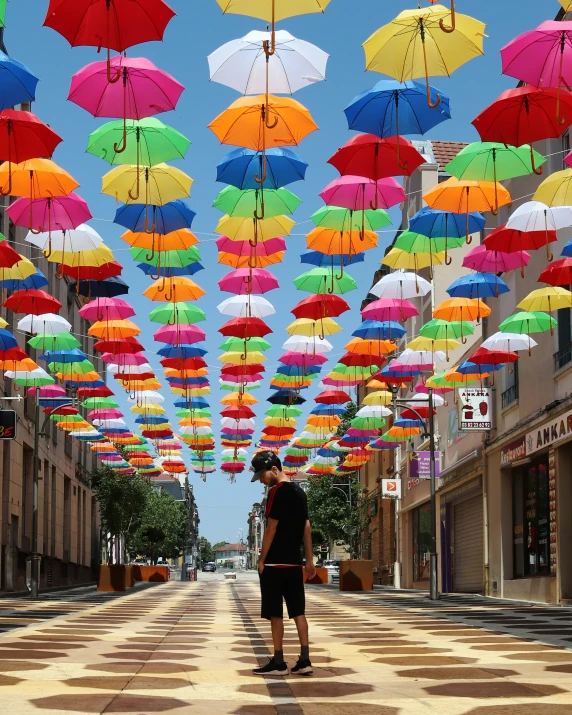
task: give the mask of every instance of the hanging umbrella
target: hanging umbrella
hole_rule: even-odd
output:
[[[462,342],[466,344],[466,336],[471,336],[474,332],[474,328],[469,322],[463,321],[448,321],[438,318],[434,318],[422,326],[419,330],[419,335],[434,340],[439,340],[443,339],[447,340],[461,338]]]
[[[0,52],[0,86],[2,90],[2,98],[0,101],[0,111],[11,109],[17,105],[35,100],[35,92],[38,80],[25,65],[10,57],[3,52]]]
[[[165,279],[154,281],[142,294],[154,301],[169,302],[176,303],[180,302],[197,300],[205,294],[205,291],[201,288],[189,278],[185,277],[172,277],[165,281]],[[168,291],[166,283],[168,283]]]
[[[182,200],[174,200],[162,206],[154,206],[150,208],[145,204],[128,204],[117,209],[114,222],[119,224],[134,232],[146,232],[149,227],[149,221],[155,228],[155,233],[164,235],[180,229],[187,229],[191,227],[195,214]]]
[[[499,324],[499,330],[503,332],[529,335],[534,332],[543,332],[550,331],[551,335],[554,329],[557,325],[557,321],[546,313],[538,311],[522,311],[508,317]]]
[[[483,42],[485,25],[469,16],[458,14],[453,18],[450,11],[441,5],[435,5],[430,7],[403,11],[393,21],[374,32],[363,44],[366,60],[366,69],[383,73],[401,82],[419,77],[425,77],[427,102],[430,107],[436,106],[431,97],[429,82],[429,75],[449,76],[458,68],[473,58],[483,54]],[[453,26],[444,30],[444,21],[453,21]],[[441,100],[437,94],[437,104]]]
[[[316,227],[309,232],[306,237],[306,243],[307,247],[329,256],[334,255],[346,255],[351,256],[364,251],[377,247],[378,238],[376,233],[372,231],[339,231],[332,229]],[[343,275],[343,261],[340,266]]]
[[[517,307],[524,311],[533,312],[541,311],[549,313],[561,309],[572,307],[572,294],[570,291],[560,287],[550,287],[546,288],[537,289],[528,294],[528,296],[517,304]]]
[[[223,234],[231,240],[244,241],[250,241],[253,249],[259,241],[265,241],[272,238],[290,234],[295,222],[286,215],[282,215],[256,220],[252,216],[248,218],[236,216],[236,217],[225,215],[219,221],[215,229],[216,233]]]
[[[364,211],[368,209],[389,208],[406,200],[403,188],[396,180],[390,177],[376,181],[359,176],[345,175],[333,181],[319,194],[326,204],[338,206],[356,211]]]
[[[430,237],[445,237],[460,238],[465,237],[467,229],[466,224],[468,219],[465,215],[423,207],[410,218],[409,229],[414,232],[420,234]],[[484,228],[486,222],[484,217],[477,213],[469,213],[468,218],[469,225],[468,230],[469,234],[476,233],[480,233]]]
[[[567,92],[560,95],[560,90],[547,88],[539,89],[533,86],[522,86],[504,92],[488,107],[475,118],[472,123],[478,131],[482,141],[500,142],[515,146],[530,145],[535,141],[560,137],[565,130],[566,123],[560,125],[557,115],[559,111],[567,116],[572,116],[572,94]],[[531,148],[531,164],[535,174],[542,174],[542,167],[536,168],[534,164],[534,155]]]
[[[318,294],[309,296],[298,303],[291,311],[296,318],[306,318],[314,320],[319,320],[326,317],[337,317],[350,309],[348,303],[343,299],[338,296],[327,293],[323,294]]]
[[[363,176],[376,181],[381,178],[402,175],[408,176],[426,160],[409,141],[400,137],[394,137],[380,138],[373,134],[361,134],[353,137],[328,160],[342,175],[352,175]]]
[[[322,320],[313,320],[306,318],[301,318],[296,320],[286,327],[286,331],[291,335],[319,336],[331,335],[341,331],[341,327],[331,318],[325,318]]]
[[[34,316],[41,316],[45,314],[54,313],[61,309],[62,305],[58,300],[42,290],[25,290],[18,291],[10,295],[3,304],[4,307],[16,313],[28,313]]]
[[[503,332],[497,332],[485,340],[482,344],[478,352],[483,351],[488,351],[517,352],[522,350],[526,350],[530,351],[531,348],[537,346],[537,342],[528,335],[515,333]],[[476,353],[470,359],[474,361],[474,357]],[[507,358],[504,362],[510,361]],[[489,362],[494,362],[494,360],[489,360]]]
[[[555,231],[572,226],[572,206],[557,206],[551,207],[541,202],[535,201],[529,201],[520,205],[516,210],[512,212],[507,222],[506,227],[511,229],[525,232],[536,231]]]
[[[367,209],[362,218],[361,214],[356,214],[353,210],[336,206],[326,206],[319,209],[311,215],[311,219],[317,227],[333,229],[340,231],[362,231],[362,229],[374,231],[384,227],[390,225],[391,221],[386,211],[382,209],[375,210]]]
[[[407,299],[425,295],[431,291],[431,285],[428,281],[414,273],[398,271],[387,274],[371,287],[369,292],[380,298],[386,298]]]
[[[445,262],[448,266],[453,260],[448,254],[448,250],[460,247],[463,244],[464,240],[460,238],[440,237],[428,237],[421,234],[414,233],[409,230],[405,230],[397,236],[393,244],[394,249],[401,250],[411,254],[422,255],[428,256],[431,262],[429,266],[429,276],[431,280],[433,276],[432,269],[432,259],[433,255],[443,252]]]
[[[0,167],[0,192],[4,195],[21,196],[31,199],[44,198],[67,195],[79,186],[72,176],[50,159],[34,158],[20,163],[4,162]]]
[[[495,229],[485,238],[484,243],[485,247],[489,250],[499,250],[509,254],[514,253],[520,253],[525,249],[534,250],[545,247],[548,261],[552,261],[553,256],[550,250],[549,243],[557,241],[556,231],[549,231],[545,229],[537,231],[521,231],[507,227],[507,225],[501,225]]]
[[[220,290],[224,292],[230,292],[239,295],[246,295],[251,293],[262,294],[279,287],[278,281],[272,274],[265,270],[261,269],[250,269],[245,268],[232,271],[225,275],[218,283]]]
[[[203,310],[193,305],[189,305],[183,302],[176,302],[159,306],[151,311],[148,318],[152,321],[168,325],[185,324],[192,324],[206,320],[206,315]]]
[[[260,296],[246,295],[238,295],[227,299],[217,306],[220,313],[237,317],[244,317],[263,318],[273,314],[276,312],[271,303],[266,299]]]
[[[70,332],[72,328],[71,324],[64,318],[56,314],[48,314],[39,315],[28,315],[17,322],[17,330],[27,333],[53,336]]]
[[[164,205],[175,200],[190,196],[193,180],[181,170],[163,163],[149,168],[135,165],[118,166],[102,177],[102,193],[110,195],[123,202],[135,201],[139,199],[141,184],[144,184],[146,205]],[[150,229],[148,220],[145,232],[150,233],[158,228],[152,224]]]
[[[393,248],[381,259],[381,264],[386,265],[396,270],[413,270],[415,273],[423,268],[431,268],[436,265],[442,265],[445,261],[445,252],[432,253],[434,252],[427,253],[421,252],[410,253],[402,249],[397,248]]]
[[[18,226],[23,226],[35,231],[67,230],[76,228],[93,217],[84,199],[72,192],[66,196],[57,196],[31,200],[22,196],[5,209],[14,224]]]
[[[124,295],[128,293],[129,288],[125,282],[119,278],[115,277],[109,277],[102,280],[88,280],[86,279],[70,283],[68,287],[69,292],[84,296],[88,298],[103,297],[115,297],[119,295]]]
[[[481,300],[469,298],[452,298],[441,303],[433,310],[433,317],[450,322],[480,321],[482,317],[488,317],[492,310],[485,304]]]
[[[409,301],[404,299],[390,298],[381,298],[370,303],[361,310],[362,317],[368,319],[384,321],[391,320],[402,321],[419,314],[418,309]]]
[[[102,249],[97,253],[108,261],[113,259],[113,254],[103,244],[103,239],[89,224],[81,224],[75,228],[64,230],[56,230],[38,233],[33,231],[26,236],[26,240],[45,252],[46,257],[56,262],[66,263],[66,254],[71,254]],[[61,253],[60,259],[56,261],[54,257],[54,253]]]
[[[495,273],[495,274],[506,272],[520,268],[522,272],[524,268],[528,263],[530,259],[530,254],[523,250],[510,253],[489,249],[485,243],[474,247],[465,254],[462,265],[476,271]]]
[[[359,328],[354,331],[351,335],[368,340],[378,340],[383,341],[387,340],[394,341],[404,336],[408,332],[398,322],[394,321],[363,320]]]
[[[572,206],[572,169],[568,168],[561,171],[555,172],[546,178],[540,185],[533,196],[533,201],[537,201],[542,202],[550,207]]]
[[[275,94],[292,94],[297,90],[325,79],[326,66],[329,55],[314,45],[294,37],[288,31],[283,30],[274,32],[274,53],[268,57],[262,44],[272,45],[272,32],[252,31],[242,38],[225,43],[207,57],[209,65],[210,80],[231,87],[243,95],[260,94],[268,91]]]
[[[264,180],[264,188],[277,189],[299,180],[304,180],[306,170],[308,165],[292,149],[280,148],[269,148],[264,153],[245,148],[239,148],[229,153],[217,166],[217,181],[229,184],[243,190],[259,188],[262,182],[258,180],[263,174],[266,167],[266,176]]]
[[[572,258],[563,258],[546,267],[541,273],[537,282],[543,282],[553,286],[572,286]]]
[[[342,276],[338,278],[334,270],[323,268],[315,268],[306,272],[295,278],[293,282],[297,289],[317,294],[343,294],[357,288],[357,285],[354,279],[346,273]]]
[[[328,255],[315,250],[306,252],[300,255],[300,262],[306,264],[324,268],[338,268],[364,262],[365,258],[365,253],[361,252],[357,254],[334,254]]]
[[[445,290],[452,298],[474,298],[497,297],[502,294],[510,291],[509,287],[503,280],[494,274],[488,273],[477,273],[465,275],[455,281]]]
[[[281,214],[290,214],[294,212],[300,203],[300,199],[286,188],[264,190],[262,188],[242,190],[232,186],[228,186],[222,190],[214,201],[213,206],[224,213],[234,217],[254,217],[259,219],[275,217]]]

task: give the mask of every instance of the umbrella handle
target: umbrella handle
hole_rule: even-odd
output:
[[[152,248],[152,252],[150,256],[148,255],[146,255],[146,259],[147,261],[151,261],[154,257],[156,251],[155,250],[155,236],[153,231]]]
[[[163,292],[165,291],[166,283],[166,276],[164,276],[163,279],[161,286],[158,286],[157,289],[158,292]],[[158,278],[157,279],[158,281]]]
[[[271,129],[275,128],[277,125],[279,121],[279,117],[277,115],[274,119],[272,123],[269,123],[268,119],[270,113],[268,104],[266,105],[265,118],[264,120],[266,128]]]
[[[431,98],[431,90],[429,82],[428,66],[425,42],[425,28],[423,22],[423,18],[419,18],[419,24],[423,53],[425,73],[427,102],[429,108],[434,109],[441,103],[441,95],[437,94],[436,102],[433,102]]]
[[[108,83],[113,84],[117,83],[121,77],[121,68],[117,69],[117,73],[114,77],[111,73],[111,53],[110,48],[107,48],[107,77]]]
[[[439,22],[440,29],[445,33],[450,34],[454,32],[456,28],[456,24],[455,7],[454,0],[451,0],[451,27],[446,27],[442,18]]]
[[[136,202],[139,198],[140,194],[140,127],[137,127],[136,132],[136,140],[137,144],[136,155],[136,169],[137,173],[136,186],[136,194],[133,194],[131,188],[128,192],[128,195],[131,200]]]
[[[250,246],[251,247],[255,249],[258,243],[258,225],[256,216],[253,217],[254,231],[254,241],[251,240],[253,239],[248,239],[248,242]]]
[[[406,172],[408,168],[408,162],[406,161],[402,163],[400,155],[400,145],[399,138],[398,125],[397,112],[396,115],[396,130],[397,134],[396,139],[396,152],[397,156],[396,157],[399,168]]]
[[[335,277],[337,280],[341,280],[343,277],[344,273],[343,256],[341,256],[340,269],[341,269],[340,274],[341,275],[336,275]]]
[[[260,200],[261,214],[258,213],[258,190],[255,190],[255,197],[256,201],[255,205],[254,216],[255,219],[260,220],[264,219],[265,214],[264,195],[264,191],[263,186],[261,186],[260,193]]]
[[[544,170],[543,166],[537,168],[535,165],[534,153],[533,151],[532,144],[530,144],[530,151],[531,163],[532,171],[537,175],[542,175]]]
[[[255,174],[254,177],[256,182],[262,184],[266,180],[267,176],[267,160],[265,151],[263,148],[262,156],[259,157],[260,169],[262,176]]]
[[[60,262],[60,271],[56,271],[54,275],[57,280],[61,280],[63,277],[63,272],[61,272],[61,269],[62,265]],[[76,289],[76,293],[80,292],[79,291],[79,281],[78,279]]]
[[[254,256],[251,252],[249,255],[247,264],[249,268],[257,268],[257,257],[255,253]]]
[[[127,112],[127,68],[124,68],[123,73],[123,84],[124,88],[123,93],[123,134],[122,141],[121,145],[114,143],[113,148],[116,153],[121,153],[125,151],[127,143],[127,120],[126,116]]]

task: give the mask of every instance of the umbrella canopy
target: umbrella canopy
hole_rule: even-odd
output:
[[[19,104],[35,100],[35,92],[38,81],[39,81],[25,65],[11,58],[3,52],[0,52],[0,72],[2,92],[2,97],[0,101],[0,110],[5,110],[10,109]]]
[[[67,172],[50,159],[34,158],[18,163],[7,161],[0,166],[0,188],[3,193],[33,199],[67,195],[79,186],[78,182]]]
[[[463,259],[463,266],[477,271],[495,273],[502,273],[526,266],[530,259],[530,254],[523,250],[516,251],[512,253],[508,253],[496,250],[489,249],[486,244],[481,244],[473,248],[466,253]]]
[[[491,313],[491,309],[479,299],[465,298],[452,298],[452,299],[444,301],[437,306],[433,312],[433,317],[450,322],[478,321],[484,317],[488,317]]]
[[[177,230],[191,227],[195,214],[182,200],[174,200],[162,206],[154,206],[150,208],[145,204],[131,203],[117,209],[114,222],[134,232],[146,232],[150,225],[155,227],[155,233],[164,235]]]
[[[570,291],[560,287],[548,287],[534,290],[516,306],[524,311],[536,312],[539,311],[549,313],[560,309],[572,307],[572,294]]]
[[[67,230],[76,228],[93,217],[84,199],[72,192],[66,196],[56,196],[31,200],[22,196],[7,207],[6,212],[14,224],[43,232],[52,229]]]
[[[222,162],[217,165],[217,181],[229,184],[240,189],[260,189],[260,184],[258,180],[266,172],[264,182],[265,188],[277,189],[299,180],[304,180],[306,170],[308,165],[292,149],[280,148],[267,149],[264,153],[245,148],[239,148],[229,153]]]
[[[502,185],[497,182],[461,180],[452,177],[438,185],[423,196],[430,208],[438,209],[455,213],[467,215],[466,235],[468,238],[468,215],[472,212],[497,211],[497,207],[509,204],[512,200],[509,193]]]
[[[572,168],[568,168],[561,171],[555,172],[546,178],[540,185],[533,196],[533,200],[542,202],[551,207],[572,206]]]
[[[213,206],[219,210],[231,216],[247,217],[251,218],[255,213],[258,218],[269,218],[283,214],[289,214],[295,211],[300,202],[299,198],[286,188],[262,190],[258,188],[242,190],[232,186],[228,186],[222,190],[214,201]]]
[[[178,199],[190,196],[193,179],[179,169],[164,163],[160,163],[152,167],[133,165],[119,166],[113,169],[102,178],[102,193],[110,195],[116,199],[127,203],[144,195],[146,204],[161,206]],[[149,217],[148,222],[153,220]]]
[[[402,321],[414,316],[418,315],[418,310],[410,301],[396,298],[381,298],[368,304],[361,312],[362,316],[367,319],[386,321],[396,320],[397,321]]]
[[[318,294],[309,296],[298,303],[291,311],[296,318],[306,318],[314,320],[319,320],[326,317],[337,317],[350,309],[348,303],[343,299],[335,295],[326,293],[324,294]]]
[[[510,316],[499,324],[499,330],[502,332],[522,334],[528,335],[534,332],[545,332],[550,330],[552,332],[553,328],[557,326],[557,321],[546,313],[538,311],[521,311]]]
[[[3,304],[4,307],[18,313],[29,313],[35,316],[40,316],[59,311],[62,305],[58,300],[42,290],[36,290],[35,289],[18,291],[10,295]]]
[[[328,160],[342,175],[354,175],[366,177],[375,181],[382,178],[400,175],[409,175],[425,161],[424,157],[420,154],[410,142],[403,138],[394,136],[385,138],[380,138],[373,134],[361,134],[353,137]]]
[[[279,287],[278,281],[272,274],[265,270],[256,268],[252,269],[243,268],[232,271],[223,277],[218,283],[220,290],[226,292],[230,292],[239,295],[243,295],[252,293],[263,294]]]
[[[391,177],[381,179],[376,181],[359,176],[345,175],[329,183],[319,195],[326,204],[345,208],[356,211],[364,211],[368,209],[389,208],[406,200],[403,188],[396,180]]]
[[[315,268],[306,272],[295,278],[293,282],[297,289],[316,294],[330,293],[331,294],[343,294],[357,288],[357,285],[354,279],[346,273],[340,277],[337,276],[335,270],[324,268]]]
[[[395,271],[384,276],[370,288],[370,293],[380,298],[408,299],[426,295],[431,289],[431,283],[414,273],[401,271]]]
[[[464,147],[446,166],[447,172],[459,179],[480,180],[492,182],[501,181],[533,173],[533,167],[540,167],[546,162],[546,158],[536,152],[527,144],[517,147],[495,142],[474,142]]]
[[[457,297],[472,298],[497,297],[503,293],[509,292],[509,287],[503,280],[494,274],[490,273],[476,273],[464,276],[454,281],[446,290],[451,297]]]

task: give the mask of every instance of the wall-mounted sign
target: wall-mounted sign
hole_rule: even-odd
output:
[[[529,455],[545,447],[550,446],[555,443],[568,437],[572,434],[572,409],[558,417],[537,427],[526,435],[526,454]]]
[[[11,440],[16,438],[16,412],[11,410],[0,410],[0,440]]]
[[[382,496],[392,498],[401,498],[402,490],[402,479],[382,479]]]
[[[527,454],[527,449],[525,436],[523,435],[522,437],[506,445],[501,449],[500,458],[501,468],[511,465],[513,463],[525,458]]]
[[[459,428],[464,431],[487,431],[493,429],[493,424],[491,404],[491,388],[469,387],[458,389]]]
[[[409,475],[409,479],[430,479],[430,471],[431,451],[415,451],[411,453]],[[439,478],[440,472],[440,452],[435,452],[435,476]]]

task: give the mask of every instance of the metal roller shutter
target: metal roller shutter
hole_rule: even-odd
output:
[[[483,592],[483,504],[481,495],[454,505],[454,558],[453,587],[455,592],[478,593]]]

